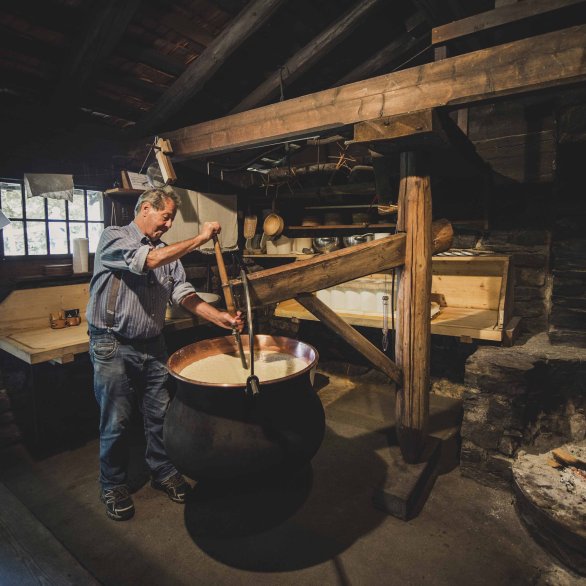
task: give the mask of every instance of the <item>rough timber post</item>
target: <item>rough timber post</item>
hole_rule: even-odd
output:
[[[418,462],[422,455],[426,440],[429,414],[430,363],[430,316],[432,240],[431,231],[431,193],[428,156],[421,152],[402,152],[400,160],[400,185],[397,229],[406,233],[405,265],[400,271],[397,304],[397,331],[395,347],[396,363],[403,371],[403,387],[398,390],[396,404],[396,426],[399,443],[404,460],[409,463]]]

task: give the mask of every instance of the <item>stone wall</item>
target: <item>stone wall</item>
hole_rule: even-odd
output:
[[[551,311],[548,330],[550,339],[553,343],[569,343],[586,348],[586,205],[582,175],[582,169],[586,156],[586,145],[574,146],[570,149],[567,147],[560,149],[560,173],[556,184],[555,203],[553,207],[552,280]]]
[[[462,437],[461,468],[462,474],[486,484],[508,486],[511,479],[511,463],[519,449],[536,453],[546,451],[569,441],[576,442],[586,438],[586,350],[572,346],[552,345],[544,331],[511,348],[482,346],[467,359],[465,370],[464,417],[461,433]]]

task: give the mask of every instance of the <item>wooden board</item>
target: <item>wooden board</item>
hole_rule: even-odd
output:
[[[488,11],[437,27],[432,30],[432,45],[443,43],[468,35],[523,20],[584,2],[584,0],[525,0],[521,2],[517,1],[509,5],[497,7],[493,10]]]
[[[468,337],[475,339],[500,342],[502,338],[502,329],[497,324],[499,313],[495,310],[482,310],[471,308],[444,307],[431,321],[431,333],[434,334],[458,337]],[[275,316],[279,317],[318,321],[316,317],[294,300],[288,300],[279,303],[275,311]],[[382,314],[371,313],[367,314],[362,314],[337,311],[338,315],[344,319],[347,323],[355,326],[382,329],[383,321]]]

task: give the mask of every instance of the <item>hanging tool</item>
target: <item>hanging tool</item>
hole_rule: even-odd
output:
[[[241,267],[240,274],[246,299],[247,323],[249,335],[250,367],[250,374],[246,382],[247,392],[253,397],[259,394],[260,390],[260,382],[258,378],[254,373],[254,329],[252,315],[252,309],[247,275],[245,270]]]
[[[383,316],[382,339],[382,350],[386,353],[388,346],[388,334],[389,330],[388,326],[389,310],[389,296],[385,294],[382,298],[383,310]]]
[[[236,310],[225,266],[219,241],[217,235],[213,234],[213,239],[216,258],[223,292],[227,310],[232,316],[236,316]],[[248,370],[248,367],[242,344],[240,333],[235,326],[232,331],[236,341],[243,368]]]

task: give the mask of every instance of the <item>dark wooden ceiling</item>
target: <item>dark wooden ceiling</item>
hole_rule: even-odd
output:
[[[506,9],[514,0],[215,0],[21,0],[4,4],[0,10],[0,117],[5,136],[0,147],[0,177],[15,177],[23,171],[76,172],[108,185],[120,165],[140,166],[153,135],[277,102],[427,63],[443,57],[432,44],[432,28],[454,21],[459,29],[467,16],[480,15],[476,20],[490,23],[490,12],[497,5]],[[586,19],[581,0],[553,0],[550,8],[534,0],[522,3],[531,19],[518,18],[510,30],[501,26],[486,31],[474,29],[449,42],[450,56],[580,23]],[[245,152],[221,162],[224,167],[240,167],[252,157]],[[118,144],[128,138],[137,145],[133,155]]]
[[[284,82],[261,101],[252,102],[245,109],[284,98],[290,98],[410,65],[429,57],[429,33],[433,25],[491,8],[491,0],[463,1],[403,0],[395,2],[380,0],[128,0],[23,0],[4,4],[0,12],[0,106],[3,120],[14,128],[16,120],[37,124],[59,121],[63,126],[85,120],[146,135],[225,115],[237,108],[266,79],[276,75]],[[394,41],[392,51],[365,72],[356,69]],[[244,30],[238,30],[238,23],[252,10]],[[205,74],[193,69],[197,62],[206,63]],[[310,60],[299,53],[309,45]],[[174,92],[180,96],[168,107]],[[350,16],[363,10],[353,21]]]

